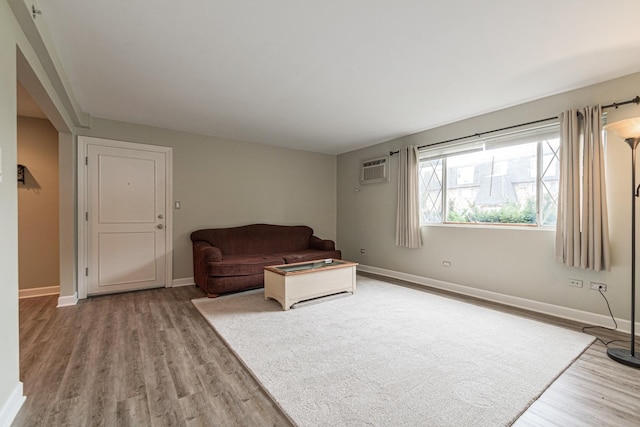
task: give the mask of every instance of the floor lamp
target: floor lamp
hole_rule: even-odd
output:
[[[638,355],[635,350],[635,315],[636,291],[635,287],[636,275],[636,256],[635,252],[636,246],[635,240],[636,234],[636,198],[640,197],[640,185],[636,186],[636,150],[640,142],[640,117],[617,122],[607,126],[605,130],[614,132],[624,138],[631,148],[632,154],[632,173],[631,177],[632,197],[632,215],[631,220],[632,224],[631,239],[631,312],[630,320],[631,322],[631,340],[630,349],[614,348],[608,348],[607,353],[610,358],[620,363],[636,368],[640,368],[640,352]]]

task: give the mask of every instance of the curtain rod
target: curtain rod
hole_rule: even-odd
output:
[[[559,117],[555,116],[542,119],[505,127],[488,131],[482,132],[438,142],[435,143],[418,146],[418,149],[435,146],[447,143],[454,142],[474,137],[480,137],[487,134],[514,129],[520,127],[541,123],[557,119]],[[640,96],[636,96],[635,98],[621,102],[616,102],[603,106],[602,109],[615,108],[625,105],[634,103],[636,104],[640,104]],[[400,152],[398,151],[389,151],[390,157]]]

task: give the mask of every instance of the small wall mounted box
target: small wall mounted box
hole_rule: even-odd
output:
[[[604,292],[608,291],[607,290],[607,285],[603,283],[591,282],[590,284],[590,288],[593,290],[598,290]]]

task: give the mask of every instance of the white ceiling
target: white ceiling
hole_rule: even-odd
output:
[[[98,1],[74,0],[41,0],[42,17],[49,29],[82,110],[94,116],[228,138],[333,154],[338,154],[458,120],[640,71],[640,0],[437,0],[268,0],[120,0]]]

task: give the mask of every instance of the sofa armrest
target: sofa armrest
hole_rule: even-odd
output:
[[[197,252],[197,257],[199,261],[205,263],[213,261],[214,262],[223,260],[222,253],[220,249],[204,241],[197,241],[193,243],[194,257],[195,262]]]
[[[321,239],[317,237],[312,235],[310,239],[310,248],[320,250],[331,251],[335,250],[335,242],[331,240],[329,240]]]
[[[209,262],[222,261],[223,257],[219,248],[213,246],[205,241],[193,241],[193,260],[194,280],[197,285],[206,290],[207,276],[207,265]]]

